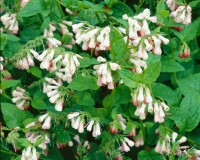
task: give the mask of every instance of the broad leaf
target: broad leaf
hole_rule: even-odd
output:
[[[18,109],[18,107],[12,104],[8,103],[1,103],[1,108],[3,115],[4,120],[6,124],[9,128],[22,127],[23,125],[23,121],[28,118],[32,118],[34,116],[28,111],[26,111]]]
[[[7,89],[12,87],[15,86],[20,83],[20,80],[5,80],[1,82],[1,88],[3,89]]]
[[[138,156],[138,160],[165,160],[165,157],[164,159],[163,155],[160,154],[155,152],[154,149],[150,149],[149,151],[144,150],[139,152]]]

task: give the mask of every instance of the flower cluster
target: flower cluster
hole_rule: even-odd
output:
[[[39,133],[33,132],[27,132],[26,135],[26,139],[32,143],[32,144],[37,143],[35,142],[39,139],[45,139],[37,146],[40,148],[44,150],[48,149],[47,148],[47,144],[50,143],[50,140],[47,134],[43,135]]]
[[[22,155],[21,160],[38,160],[36,149],[34,146],[29,146],[22,151]]]
[[[55,110],[59,111],[63,111],[62,110],[64,106],[64,97],[62,93],[59,88],[62,84],[62,82],[60,81],[57,82],[57,81],[51,78],[47,78],[47,77],[45,78],[46,82],[43,83],[43,93],[46,93],[49,98],[49,100],[51,103],[55,103]]]
[[[191,23],[192,15],[192,8],[188,5],[186,6],[180,6],[175,10],[171,12],[170,16],[174,18],[174,21],[178,23],[182,23],[187,25]]]
[[[184,137],[182,137],[177,141],[176,141],[178,134],[175,132],[173,132],[171,136],[171,137],[167,134],[163,137],[162,137],[159,139],[155,148],[155,151],[162,154],[168,154],[173,153],[175,155],[180,155],[182,153],[181,149],[185,147],[180,147],[180,144],[184,143],[185,141],[186,143],[187,138],[183,136]]]
[[[101,50],[108,50],[110,46],[110,40],[109,36],[110,32],[110,28],[109,26],[102,28],[90,26],[85,27],[86,24],[84,23],[78,23],[80,24],[76,24],[72,25],[73,31],[75,34],[76,32],[76,42],[77,44],[81,44],[82,42],[82,49],[85,50],[94,49],[96,53],[100,51]]]
[[[13,99],[12,97],[12,102],[15,103],[18,108],[22,110],[28,110],[30,107],[30,101],[29,103],[30,98],[28,93],[23,89],[19,87],[17,87],[15,91],[14,89],[12,93]]]
[[[2,17],[1,15],[1,20],[4,25],[6,29],[9,29],[7,30],[14,34],[17,34],[19,30],[17,18],[16,20],[16,14],[11,14],[8,13],[4,14]]]
[[[71,120],[71,124],[72,128],[77,129],[78,129],[79,134],[80,133],[83,133],[84,131],[85,123],[86,123],[85,119],[85,115],[83,114],[80,113],[82,112],[73,112],[69,114],[68,113],[67,119]],[[94,137],[98,137],[97,136],[101,135],[101,127],[99,121],[94,119],[92,119],[88,122],[87,127],[87,131],[91,132],[93,128],[92,136]]]
[[[20,58],[22,57],[18,58],[17,59],[15,67],[19,69],[26,70],[28,70],[30,66],[34,66],[35,64],[33,58],[33,57],[30,53],[29,51],[25,56],[26,57]]]
[[[162,41],[165,45],[166,44],[170,43],[168,42],[170,41],[161,34],[155,34],[151,35],[151,32],[147,21],[152,21],[150,22],[156,23],[158,19],[154,16],[150,17],[150,10],[146,8],[143,12],[133,17],[129,17],[125,14],[124,16],[123,14],[123,19],[128,21],[128,30],[129,46],[133,48],[129,50],[131,54],[130,61],[130,62],[134,64],[136,69],[132,70],[140,74],[140,73],[144,72],[142,71],[147,68],[146,60],[148,59],[148,53],[150,50],[154,54],[161,55],[162,52],[161,47]],[[127,38],[125,38],[125,41],[127,41]]]
[[[173,11],[177,9],[178,5],[176,4],[174,0],[166,0],[166,3],[167,5],[170,9],[171,10]]]
[[[164,119],[165,115],[164,111],[168,111],[169,109],[169,107],[163,102],[159,102],[155,101],[153,104],[153,99],[150,93],[150,91],[148,87],[141,85],[139,85],[137,89],[132,93],[131,94],[133,103],[137,108],[134,115],[139,116],[139,118],[143,120],[146,119],[146,111],[147,109],[149,113],[154,113],[154,121],[159,123],[164,122]]]
[[[4,68],[2,64],[0,63],[0,70],[1,72]],[[0,56],[0,62],[5,61],[4,60],[4,58]]]
[[[142,134],[140,132],[139,135],[135,136],[134,139],[135,143],[135,147],[139,147],[144,145],[144,139]]]
[[[126,137],[122,140],[122,144],[121,147],[120,147],[122,151],[129,152],[130,151],[130,147],[133,147],[134,146],[134,142]]]
[[[180,57],[178,58],[186,58],[190,57],[190,49],[186,43],[184,43],[181,48],[180,52],[178,56]]]
[[[94,74],[97,74],[98,76],[97,85],[99,86],[103,86],[108,85],[108,89],[114,89],[114,83],[112,75],[112,73],[110,72],[114,71],[119,70],[121,69],[119,65],[116,63],[111,62],[107,63],[105,58],[104,58],[100,56],[97,59],[98,62],[104,62],[103,64],[95,65],[92,67],[95,69]]]
[[[42,127],[44,129],[50,129],[51,125],[51,116],[47,113],[43,115],[42,115],[38,118],[39,122],[41,122],[42,123],[43,121]]]

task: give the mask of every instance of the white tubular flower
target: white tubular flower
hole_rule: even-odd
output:
[[[74,119],[76,120],[73,122],[72,120],[71,126],[72,124],[72,128],[77,129],[78,129],[80,123],[81,117],[80,116]]]
[[[29,124],[25,126],[25,128],[29,128],[35,126],[37,124],[34,122],[30,123]]]
[[[145,35],[150,35],[150,32],[148,24],[146,20],[143,20],[142,31],[143,31]]]
[[[149,103],[148,106],[148,112],[151,113],[153,112],[153,107],[152,103]]]
[[[16,14],[9,14],[7,13],[5,14],[2,16],[1,15],[1,20],[6,29],[9,29],[7,30],[14,34],[17,34],[19,30],[17,18],[16,20]]]
[[[92,132],[93,137],[97,137],[97,136],[101,135],[101,130],[100,123],[99,122],[95,122],[95,124],[93,126],[93,134]]]
[[[147,39],[145,39],[144,42],[146,46],[146,50],[149,51],[153,49],[153,46],[149,43]]]
[[[138,58],[135,59],[131,58],[130,61],[132,63],[135,65],[135,71],[136,73],[140,74],[144,71],[143,70],[147,68],[147,66],[146,62]]]
[[[161,143],[162,142],[158,141],[155,148],[155,152],[162,153],[161,150]]]
[[[42,126],[43,129],[50,129],[51,125],[51,117],[49,115],[44,121],[43,125]]]
[[[129,146],[127,145],[125,141],[122,142],[121,150],[127,152],[131,151],[130,150]]]
[[[172,135],[172,142],[176,142],[175,141],[178,135],[176,132],[173,132]]]
[[[145,95],[146,93],[145,101],[148,103],[152,103],[152,98],[150,92],[151,91],[147,88],[145,88],[145,93],[146,91]]]
[[[37,155],[37,153],[35,147],[31,146],[29,146],[22,151],[22,155],[21,160],[38,160]]]
[[[29,108],[30,103],[29,101],[30,97],[29,97],[27,92],[25,92],[25,90],[19,87],[17,87],[16,90],[15,89],[12,93],[13,99],[12,97],[12,102],[15,103],[18,108],[22,110],[28,110]]]
[[[92,129],[92,127],[95,121],[94,120],[90,120],[92,121],[89,121],[87,128],[87,131],[91,131]]]
[[[81,144],[80,138],[79,135],[77,135],[72,138],[79,144]]]
[[[80,115],[80,113],[78,112],[73,112],[67,115],[67,119],[71,119],[76,117]]]
[[[4,69],[3,65],[0,63],[0,71]],[[0,56],[0,61],[1,63],[4,59],[4,58]]]
[[[30,66],[34,66],[35,65],[33,59],[32,55],[28,52],[27,55],[26,54],[23,58],[19,58],[16,62],[16,66],[15,67],[19,69],[25,70],[29,69]]]
[[[56,103],[55,108],[55,110],[60,111],[62,111],[64,104],[63,100],[60,100],[60,99],[55,102]]]
[[[166,38],[159,34],[158,37],[158,38],[164,42],[164,44],[168,44],[169,43],[169,39]]]
[[[143,102],[144,100],[144,95],[143,91],[144,89],[141,85],[138,90],[138,95],[137,99],[139,102]]]
[[[127,144],[131,147],[133,147],[134,146],[134,142],[133,141],[128,139],[128,138],[125,137],[124,139]]]
[[[114,71],[119,70],[121,69],[119,65],[115,63],[109,62],[110,63],[105,63],[97,65],[94,65],[93,68],[95,69],[94,74],[97,74],[98,76],[97,85],[100,86],[108,85],[108,89],[114,89],[114,82],[112,76],[112,70]],[[100,61],[107,61],[104,58],[100,57],[98,57],[97,60]]]
[[[79,124],[78,131],[79,133],[83,133],[84,132],[84,128],[85,122],[84,118],[82,119],[81,119]]]
[[[165,111],[169,111],[169,106],[168,106],[163,102],[161,102],[161,105]]]
[[[179,145],[180,144],[183,143],[187,141],[187,139],[184,135],[183,137],[180,137],[182,138],[178,140]]]

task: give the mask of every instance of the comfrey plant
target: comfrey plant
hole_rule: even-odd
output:
[[[86,1],[75,0],[71,1],[61,0],[2,0],[0,25],[1,39],[1,52],[0,61],[1,83],[0,89],[2,122],[0,123],[1,141],[1,159],[37,160],[41,159],[48,160],[57,158],[62,159],[94,160],[153,159],[165,160],[170,159],[196,160],[200,159],[199,126],[200,118],[200,101],[199,46],[198,41],[200,21],[198,17],[200,6],[198,0],[190,1],[174,0],[140,1],[130,5],[129,1],[111,0]]]

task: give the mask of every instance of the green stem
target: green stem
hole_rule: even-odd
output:
[[[4,150],[0,150],[0,152],[4,152],[4,153],[13,155],[18,156],[18,154],[12,152],[8,152]]]
[[[59,10],[63,18],[64,16],[65,18],[65,15],[62,9],[61,5],[65,6],[63,5],[65,4],[63,4],[58,0],[56,0]]]
[[[144,2],[144,0],[142,0],[137,8],[136,12],[137,14],[140,9]]]
[[[191,144],[195,146],[200,149],[200,144],[196,143],[195,141],[188,138],[187,137],[187,141]],[[164,128],[168,131],[172,133],[175,132],[173,130],[168,127],[164,125]],[[179,138],[183,136],[179,134],[178,135]]]
[[[144,146],[146,146],[146,133],[143,122],[144,121],[140,120],[142,132],[144,141]]]

